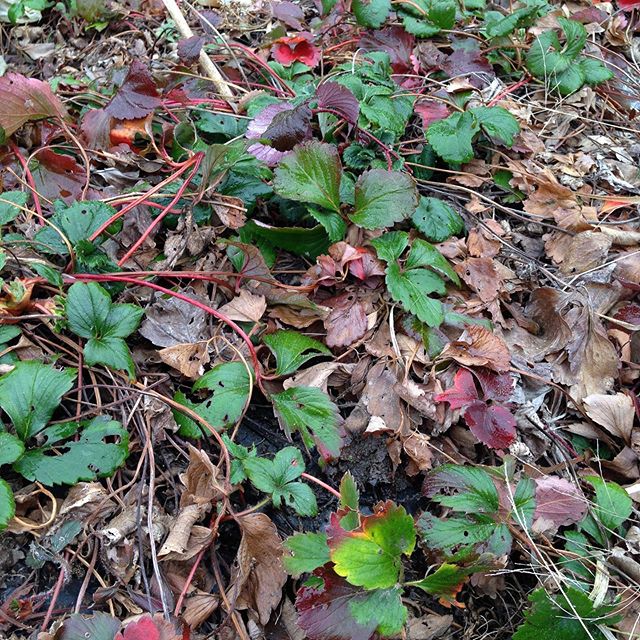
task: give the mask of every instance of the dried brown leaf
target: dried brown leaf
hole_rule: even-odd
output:
[[[250,609],[256,613],[261,624],[267,624],[271,614],[282,598],[282,589],[288,578],[282,564],[283,547],[282,542],[275,526],[266,514],[254,513],[242,517],[239,521],[242,537],[232,575],[231,583],[227,592],[227,596],[237,609]]]
[[[241,289],[238,295],[229,302],[221,307],[219,311],[232,320],[243,322],[259,322],[266,311],[267,306],[265,296],[252,293],[246,289]]]
[[[204,371],[204,365],[208,364],[210,360],[208,350],[208,342],[204,341],[190,344],[178,344],[159,350],[158,354],[163,362],[181,373],[186,377],[192,379],[196,379],[203,375]]]

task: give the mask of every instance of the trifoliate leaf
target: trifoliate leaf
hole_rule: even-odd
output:
[[[317,388],[300,386],[291,388],[277,394],[273,394],[270,398],[281,426],[288,434],[295,431],[299,431],[306,446],[310,447],[315,444],[324,459],[338,458],[342,444],[339,426],[341,421],[337,407],[324,392]]]
[[[47,439],[44,446],[28,450],[14,465],[14,469],[28,479],[48,485],[66,484],[73,485],[80,481],[91,481],[111,474],[127,459],[129,438],[127,432],[120,423],[112,420],[105,416],[99,416],[87,423],[66,423],[47,428],[41,434]],[[79,440],[63,441],[75,434],[81,428]],[[119,441],[113,442],[114,436]]]
[[[447,162],[456,164],[470,162],[473,158],[472,142],[479,130],[479,124],[471,112],[454,113],[446,118],[430,124],[426,133],[428,141],[436,153]]]
[[[276,375],[281,376],[288,375],[296,371],[306,362],[320,355],[330,356],[331,352],[327,347],[318,341],[296,331],[290,330],[281,330],[271,334],[264,336],[263,340],[275,356],[277,365]]]
[[[349,583],[366,589],[387,588],[395,585],[399,577],[402,555],[411,555],[415,545],[415,531],[413,518],[407,514],[404,508],[387,501],[376,506],[374,515],[361,517],[360,528],[347,532],[341,529],[329,537],[330,556],[337,574],[346,578]]]
[[[300,451],[294,447],[286,447],[278,452],[272,461],[265,458],[250,457],[243,461],[243,466],[249,479],[256,488],[263,492],[271,495],[274,505],[278,508],[282,503],[294,509],[301,516],[314,516],[317,512],[317,505],[315,496],[308,485],[296,481],[304,471],[305,467]]]
[[[299,145],[286,157],[281,161],[275,173],[274,189],[277,194],[283,197],[307,203],[316,204],[331,211],[340,212],[340,183],[342,171],[338,152],[335,146],[315,141],[311,141]]]
[[[71,286],[68,292],[66,303],[66,311],[69,327],[76,335],[87,339],[84,350],[85,362],[90,365],[101,364],[114,368],[126,370],[130,377],[134,377],[134,364],[129,350],[124,339],[136,330],[144,311],[136,305],[112,303],[109,293],[96,282],[82,283],[78,282]]]
[[[508,147],[512,146],[514,142],[514,136],[518,134],[520,130],[519,124],[516,119],[510,112],[503,108],[494,106],[495,107],[477,107],[470,110],[477,120],[483,132],[492,139],[497,140]]]
[[[27,192],[21,191],[5,191],[0,194],[0,226],[4,225],[14,220],[21,210],[25,206],[29,196]]]
[[[594,85],[612,78],[613,74],[599,61],[590,59],[580,55],[588,38],[586,28],[579,22],[560,17],[558,22],[565,36],[565,46],[561,45],[558,35],[554,30],[545,31],[536,38],[529,51],[526,62],[529,70],[533,76],[544,79],[548,87],[564,96],[569,95],[579,90],[585,83]]]
[[[6,528],[9,522],[15,515],[15,502],[12,490],[8,483],[0,477],[0,531]]]
[[[327,537],[325,533],[298,533],[284,540],[283,546],[291,555],[284,555],[282,559],[285,570],[292,576],[297,577],[304,573],[310,573],[319,567],[323,566],[330,561],[329,553],[329,549],[327,545]]]
[[[68,249],[59,232],[68,240],[73,248],[80,241],[86,240],[117,212],[111,205],[96,201],[87,201],[85,202],[76,202],[69,206],[58,204],[54,214],[49,220],[50,224],[39,231],[34,235],[34,240],[43,244],[38,249],[51,254],[68,255]]]
[[[71,389],[77,373],[75,369],[57,369],[34,360],[18,362],[12,371],[0,378],[0,406],[10,417],[20,439],[24,441],[38,433],[44,429],[60,402],[63,395]]]
[[[412,221],[415,227],[425,235],[428,240],[435,242],[442,242],[452,236],[464,232],[464,222],[460,215],[449,205],[439,198],[427,197],[422,196],[415,212],[412,217]]]
[[[601,631],[600,626],[612,625],[621,618],[612,614],[616,606],[608,605],[595,606],[586,593],[575,588],[564,586],[564,593],[552,598],[546,592],[543,588],[538,589],[528,596],[532,606],[525,614],[525,622],[521,625],[513,636],[513,640],[591,640],[607,640],[608,636]]]
[[[385,21],[391,9],[391,4],[390,0],[353,0],[351,7],[354,15],[358,23],[363,26],[371,28],[379,28]]]
[[[418,193],[414,182],[410,176],[405,173],[373,169],[362,174],[357,181],[355,191],[355,212],[349,216],[352,222],[366,229],[378,229],[390,227],[412,215],[416,208],[418,200]]]

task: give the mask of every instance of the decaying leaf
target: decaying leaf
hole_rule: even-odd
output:
[[[9,137],[27,122],[49,118],[65,119],[68,114],[57,96],[54,95],[48,83],[34,78],[28,78],[18,73],[8,73],[0,79],[0,129],[0,138]]]
[[[208,364],[210,360],[207,341],[188,344],[176,344],[159,350],[158,354],[163,362],[180,372],[186,377],[192,379],[196,379],[203,375],[204,371],[204,365]]]
[[[271,614],[282,598],[282,588],[288,578],[282,564],[283,546],[276,528],[266,514],[254,513],[242,517],[239,521],[242,537],[233,571],[230,585],[227,591],[227,596],[235,605],[237,609],[250,609],[256,613],[261,624],[265,625],[269,620]]]
[[[246,289],[241,289],[236,297],[226,304],[220,307],[219,311],[232,320],[242,322],[260,322],[266,310],[267,306],[265,297],[259,294],[255,294]]]

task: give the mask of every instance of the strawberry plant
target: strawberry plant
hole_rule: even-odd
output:
[[[594,86],[612,79],[615,75],[600,60],[585,56],[581,54],[587,41],[587,32],[583,25],[575,21],[560,17],[558,21],[566,42],[563,47],[555,30],[547,30],[537,37],[527,56],[527,66],[530,72],[536,77],[544,80],[549,89],[558,91],[563,96],[569,95],[581,89],[585,84]]]
[[[34,361],[18,362],[11,371],[0,378],[0,406],[11,419],[14,431],[0,430],[0,466],[12,464],[13,470],[29,480],[51,486],[63,484],[71,485],[110,475],[123,464],[128,455],[128,434],[121,424],[104,416],[98,416],[89,421],[56,423],[47,426],[63,397],[71,388],[76,378],[76,371],[68,368],[60,369]],[[0,478],[0,529],[4,529],[15,513],[15,505],[11,489],[6,480]]]

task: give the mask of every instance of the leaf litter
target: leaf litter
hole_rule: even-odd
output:
[[[8,35],[0,84],[1,185],[0,216],[0,636],[41,640],[152,640],[286,638],[318,640],[386,638],[634,638],[639,630],[640,252],[637,102],[638,3],[452,0],[332,2],[222,2],[210,8],[171,3],[57,5],[21,0],[0,15]]]

